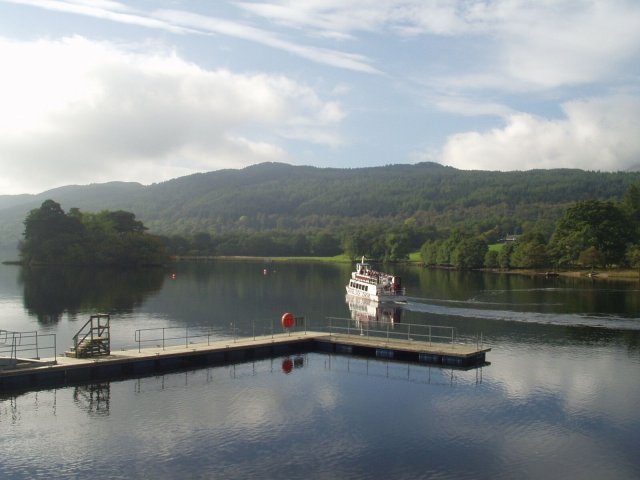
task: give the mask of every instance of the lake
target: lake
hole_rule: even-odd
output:
[[[410,299],[402,308],[373,312],[351,311],[343,292],[352,266],[339,265],[220,261],[207,263],[183,263],[162,269],[137,270],[29,269],[0,265],[0,329],[56,333],[58,354],[72,345],[71,338],[92,313],[111,313],[112,348],[135,348],[134,331],[141,328],[209,326],[222,335],[251,335],[276,329],[284,311],[304,317],[310,329],[325,328],[328,317],[357,318],[390,329],[409,324],[454,326],[460,339],[480,339],[493,350],[487,354],[488,366],[464,371],[426,365],[314,353],[128,379],[22,393],[0,391],[0,478],[248,478],[493,478],[640,478],[640,459],[637,454],[640,431],[640,291],[638,283],[502,275],[422,269],[410,266],[389,266],[384,269],[401,276]]]

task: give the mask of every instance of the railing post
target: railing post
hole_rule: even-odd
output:
[[[162,330],[162,337],[163,335],[162,342],[162,347],[164,352],[165,348],[165,327],[163,327]]]
[[[185,327],[185,348],[189,347],[188,346],[188,342],[189,338],[188,333],[188,327],[189,326]]]

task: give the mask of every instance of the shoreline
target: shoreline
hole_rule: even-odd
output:
[[[476,271],[488,272],[486,273],[508,274],[545,277],[551,278],[558,277],[589,279],[593,281],[602,280],[640,281],[640,273],[636,270],[627,269],[611,270],[600,270],[596,271],[588,270],[545,271],[526,269],[513,269],[509,270],[499,269],[479,269]]]
[[[594,271],[590,269],[580,270],[563,270],[559,271],[536,269],[500,269],[480,268],[471,270],[485,273],[532,276],[581,278],[585,279],[598,280],[640,281],[640,271],[632,269],[615,269]],[[194,257],[185,256],[181,257],[174,257],[172,261],[214,261],[218,260],[229,261],[262,261],[266,263],[306,262],[311,263],[319,262],[324,263],[352,263],[356,261],[342,255],[334,257],[274,257],[252,256],[228,256]],[[426,266],[420,261],[406,260],[394,263],[414,266],[422,268],[449,270],[457,270],[453,267]]]
[[[552,278],[559,277],[590,279],[593,281],[600,280],[640,281],[640,270],[628,269],[594,270],[563,270],[559,271],[532,269],[502,269],[480,268],[470,270],[484,273],[514,275],[535,276]],[[343,255],[332,257],[275,257],[253,256],[176,256],[171,258],[169,263],[182,262],[195,262],[226,261],[249,262],[261,261],[267,264],[272,263],[286,263],[290,262],[311,263],[334,263],[338,264],[353,263],[351,259]],[[431,269],[448,270],[457,270],[453,267],[439,266],[426,266],[420,261],[408,260],[395,263]],[[22,266],[21,261],[1,261],[5,265]]]

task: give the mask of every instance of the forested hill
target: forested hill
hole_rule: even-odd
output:
[[[273,163],[264,163],[238,170],[224,170],[192,175],[149,186],[124,182],[64,187],[34,195],[0,196],[0,250],[14,252],[23,229],[22,222],[29,211],[48,199],[54,199],[66,210],[76,206],[84,211],[123,210],[133,212],[153,233],[190,235],[200,232],[215,234],[237,231],[247,232],[276,229],[296,232],[329,230],[334,232],[366,225],[396,226],[409,223],[442,230],[462,226],[480,231],[496,228],[505,232],[521,230],[531,224],[546,222],[551,225],[561,216],[567,206],[577,201],[591,199],[606,200],[620,198],[631,184],[640,181],[640,172],[603,173],[563,169],[516,172],[464,171],[432,163],[351,169],[321,168]]]

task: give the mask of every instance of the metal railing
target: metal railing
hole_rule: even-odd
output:
[[[218,330],[210,327],[157,327],[153,328],[138,329],[134,333],[134,340],[138,345],[138,351],[140,352],[143,344],[149,344],[153,343],[155,347],[160,347],[164,350],[168,346],[174,346],[184,344],[186,347],[196,339],[200,340],[206,338],[207,345],[210,345],[211,338],[217,339],[221,339]]]
[[[35,360],[41,360],[41,352],[51,351],[53,359],[57,356],[56,339],[56,334],[42,334],[35,331],[20,332],[0,329],[0,367],[3,366],[15,367],[21,358]]]
[[[457,330],[455,327],[445,326],[402,323],[391,323],[381,324],[374,322],[365,322],[346,318],[328,317],[329,324],[327,328],[330,334],[337,333],[349,335],[382,338],[398,340],[418,341],[430,344],[435,343],[444,343],[454,345],[458,340]]]
[[[233,322],[228,327],[210,326],[162,327],[139,329],[135,331],[134,341],[138,344],[138,349],[155,347],[164,350],[168,347],[182,346],[188,348],[190,344],[200,343],[209,345],[213,342],[226,340],[234,343],[239,340],[262,338],[284,333],[307,333],[307,321],[302,317],[297,317],[294,326],[289,329],[285,329],[276,321],[271,321],[267,324],[252,321],[248,326],[244,324],[243,333]],[[365,322],[347,318],[327,317],[327,325],[314,327],[321,331],[326,331],[330,334],[345,334],[349,336],[363,336],[425,343],[431,345],[435,343],[455,345],[462,342],[480,345],[483,341],[482,336],[462,339],[458,334],[456,327],[445,326],[402,323],[389,323]]]
[[[205,343],[209,345],[214,341],[228,340],[235,342],[239,339],[255,339],[259,336],[273,336],[277,333],[307,332],[307,323],[303,317],[295,317],[292,328],[285,329],[277,322],[271,320],[269,324],[260,323],[253,321],[249,325],[251,333],[240,334],[240,330],[235,323],[231,323],[228,328],[217,326],[160,327],[139,329],[134,332],[134,340],[137,344],[139,353],[144,346],[166,349],[171,346],[188,346],[194,343]]]

